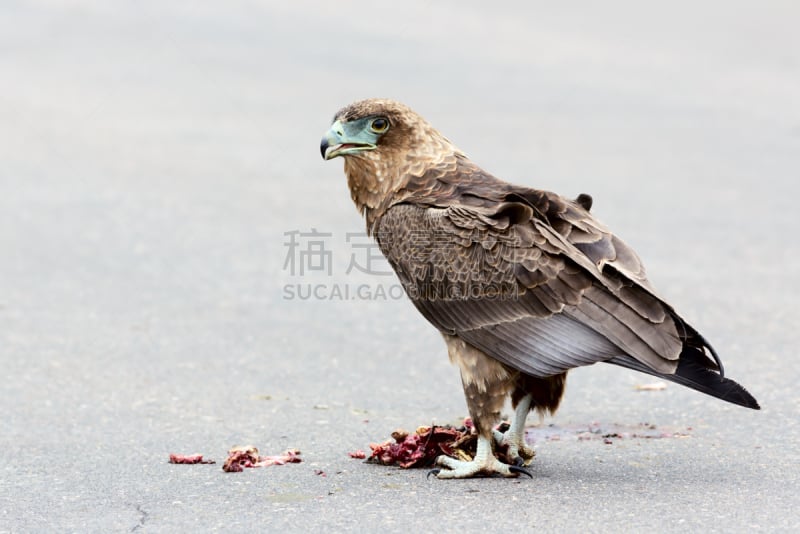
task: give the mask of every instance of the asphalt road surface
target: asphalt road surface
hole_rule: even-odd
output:
[[[2,3],[0,14],[0,355],[4,377],[0,393],[0,532],[400,531],[797,532],[800,481],[800,321],[796,312],[800,279],[800,59],[799,6],[791,2],[569,3],[403,2],[117,2],[46,1]],[[358,98],[393,97],[414,107],[485,168],[510,181],[595,199],[594,213],[639,251],[657,288],[718,348],[730,376],[744,383],[763,405],[762,412],[745,410],[672,384],[659,391],[638,391],[652,378],[601,364],[571,373],[561,411],[530,432],[537,450],[532,479],[427,480],[424,471],[368,465],[347,453],[387,439],[393,429],[458,422],[467,414],[457,371],[449,365],[442,340],[404,298],[363,234],[363,223],[349,199],[340,161],[322,162],[317,145],[336,109]],[[220,467],[230,447],[249,443],[270,455],[297,447],[304,462],[225,474]],[[169,465],[169,453],[203,453],[214,465]],[[620,429],[621,438],[579,433],[593,423]],[[630,437],[649,424],[664,438]]]

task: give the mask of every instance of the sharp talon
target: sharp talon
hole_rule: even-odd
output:
[[[441,471],[441,469],[433,469],[429,470],[426,476],[426,479],[430,479],[428,478],[432,475],[438,475]]]
[[[513,466],[509,466],[509,471],[513,473],[522,474],[526,475],[532,479],[533,479],[533,475],[527,469],[517,466],[519,465],[515,465]]]
[[[514,466],[522,468],[525,464],[525,458],[524,460],[521,456],[517,456],[514,462]]]

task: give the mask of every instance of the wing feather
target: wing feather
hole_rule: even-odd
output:
[[[636,255],[626,254],[619,266],[613,265],[619,256],[611,254],[620,246],[600,231],[587,211],[570,232],[563,217],[562,233],[538,217],[543,210],[508,201],[471,206],[451,201],[447,208],[404,202],[391,207],[378,222],[376,236],[380,247],[397,272],[410,298],[425,317],[443,332],[456,335],[513,368],[535,376],[551,376],[572,368],[629,354],[659,372],[673,372],[682,344],[666,305],[650,292],[649,287],[623,274],[622,269],[644,276]],[[579,242],[574,245],[565,234],[574,236]]]

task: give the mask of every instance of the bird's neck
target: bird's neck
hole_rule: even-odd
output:
[[[464,156],[461,152],[443,137],[439,136],[435,140],[440,142],[424,144],[428,150],[415,150],[412,155],[402,158],[385,158],[377,151],[365,152],[354,157],[345,157],[344,168],[352,198],[358,210],[365,216],[368,233],[372,233],[373,225],[392,205],[401,200],[410,183],[416,182],[429,171],[445,164],[451,164],[457,156]]]
[[[366,217],[367,229],[371,234],[371,229],[375,221],[389,206],[384,206],[402,185],[402,177],[405,171],[392,165],[372,152],[366,152],[355,157],[345,157],[345,173],[352,198],[358,210]]]

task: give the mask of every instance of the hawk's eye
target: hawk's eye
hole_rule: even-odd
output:
[[[389,121],[384,118],[376,118],[370,123],[370,127],[373,132],[378,133],[383,133],[388,129],[389,125]]]

